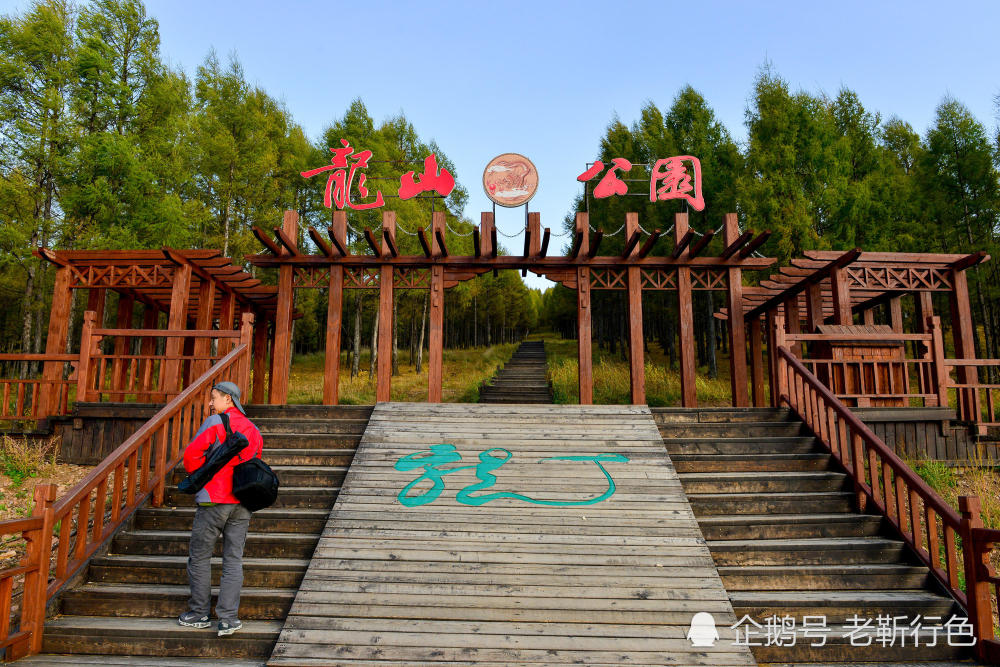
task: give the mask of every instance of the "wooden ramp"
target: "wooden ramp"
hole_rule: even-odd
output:
[[[733,645],[735,616],[713,561],[648,408],[641,406],[571,406],[381,403],[376,406],[268,665],[507,665],[511,664],[690,665],[757,665],[747,647]],[[694,646],[687,636],[694,614],[710,612],[721,637],[711,646]]]

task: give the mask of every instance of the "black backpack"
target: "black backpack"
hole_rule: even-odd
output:
[[[232,490],[233,494],[245,508],[252,512],[271,506],[276,500],[279,487],[279,480],[271,468],[260,458],[254,457],[233,467],[233,481]],[[227,433],[227,442],[233,435],[229,423],[228,414],[222,413],[221,417]]]

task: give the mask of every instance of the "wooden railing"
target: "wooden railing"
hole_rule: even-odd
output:
[[[993,369],[1000,366],[1000,360],[990,359],[944,359],[945,379],[948,390],[954,390],[958,418],[976,424],[979,435],[987,435],[989,427],[1000,427],[1000,414],[998,414],[997,403],[1000,396],[1000,384],[982,381],[982,369]],[[952,372],[956,372],[958,379],[952,378]]]
[[[135,511],[149,499],[154,507],[162,506],[168,476],[181,459],[183,446],[190,441],[209,411],[209,398],[212,386],[221,381],[232,381],[244,389],[248,386],[250,371],[252,314],[244,316],[241,338],[236,347],[191,383],[66,494],[56,501],[56,485],[36,486],[34,514],[30,519],[0,522],[0,537],[21,534],[27,543],[26,555],[19,566],[0,572],[0,647],[6,648],[5,658],[10,660],[40,651],[47,602],[74,577]],[[17,630],[11,631],[12,594],[16,578],[24,578],[20,619]],[[53,543],[58,542],[53,555]]]
[[[883,442],[798,359],[789,347],[782,345],[777,348],[777,394],[780,403],[789,405],[827,448],[852,479],[857,509],[862,512],[874,509],[880,513],[935,577],[966,610],[975,632],[977,651],[983,651],[994,638],[989,598],[982,596],[974,561],[977,555],[974,537],[978,513],[971,510],[978,507],[978,498],[962,497],[963,508],[971,508],[962,517]],[[960,587],[960,573],[964,575],[969,596]],[[962,546],[973,544],[960,555],[958,544],[960,538]]]
[[[64,415],[68,410],[70,388],[73,382],[69,380],[53,381],[36,378],[0,378],[0,420],[33,420],[38,418],[40,399],[43,391],[55,393],[55,405]],[[2,375],[15,375],[14,367],[33,362],[59,361],[64,362],[78,362],[78,355],[65,354],[59,355],[33,354],[0,354],[0,368],[10,367],[10,371]]]

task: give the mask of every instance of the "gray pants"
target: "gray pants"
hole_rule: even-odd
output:
[[[237,620],[241,588],[243,580],[242,558],[251,512],[240,504],[218,504],[210,506],[199,506],[195,514],[189,548],[189,556],[187,568],[191,592],[188,609],[208,615],[211,601],[211,559],[215,544],[221,532],[223,537],[222,570],[218,600],[216,606],[216,616],[221,620]]]

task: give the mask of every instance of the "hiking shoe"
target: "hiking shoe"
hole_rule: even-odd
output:
[[[198,628],[208,628],[211,624],[208,614],[204,614],[193,611],[188,611],[178,616],[178,623],[182,626]]]
[[[242,624],[240,620],[219,620],[217,635],[220,637],[230,635],[234,633],[242,628]]]

